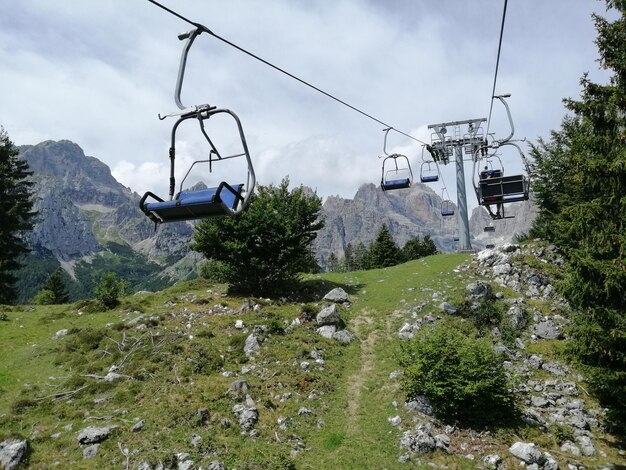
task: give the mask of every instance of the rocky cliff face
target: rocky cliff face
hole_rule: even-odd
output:
[[[362,242],[367,245],[373,241],[383,223],[387,225],[397,244],[402,247],[409,239],[420,236],[430,235],[441,252],[455,251],[458,245],[453,239],[458,233],[456,216],[446,217],[441,216],[442,200],[429,186],[418,183],[408,189],[384,192],[373,184],[367,184],[360,187],[353,200],[336,197],[329,197],[322,207],[327,226],[319,232],[316,242],[316,249],[321,265],[325,266],[331,252],[341,258],[347,245]],[[503,244],[511,241],[516,235],[527,232],[534,217],[534,210],[532,204],[512,204],[507,207],[507,213],[516,217],[493,222],[496,227],[496,233],[484,233],[484,227],[492,223],[485,209],[477,208],[473,211],[470,221],[470,232],[472,239],[472,244],[475,249],[482,249],[488,244]]]
[[[131,257],[136,256],[139,264],[155,265],[154,272],[160,266],[164,269],[186,256],[189,252],[188,245],[192,235],[192,227],[185,223],[166,224],[155,231],[155,227],[139,209],[140,196],[117,182],[106,165],[94,157],[86,156],[81,148],[73,142],[63,141],[47,141],[37,145],[20,147],[21,156],[28,162],[35,185],[37,220],[33,230],[29,235],[29,243],[34,252],[54,256],[73,278],[73,267],[82,261],[91,262],[93,257],[109,252],[109,244],[114,243],[118,252],[122,246],[127,265],[135,264]]]

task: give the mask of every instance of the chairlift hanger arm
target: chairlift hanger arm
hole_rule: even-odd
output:
[[[515,129],[510,110],[509,106],[505,99],[510,97],[510,94],[503,95],[498,95],[493,97],[498,99],[502,102],[505,107],[511,128],[511,132],[505,139],[497,140],[500,145],[505,143],[509,141],[513,137]]]

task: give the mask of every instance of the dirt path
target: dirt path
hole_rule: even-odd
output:
[[[354,429],[356,424],[360,402],[362,388],[369,373],[373,370],[375,361],[374,347],[378,339],[378,332],[374,329],[370,329],[374,322],[369,311],[363,310],[351,323],[357,337],[361,338],[361,367],[353,375],[349,377],[347,385],[347,430]]]

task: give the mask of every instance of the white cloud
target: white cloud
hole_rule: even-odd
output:
[[[216,3],[184,0],[164,3],[228,39],[397,128],[430,142],[427,124],[488,116],[502,7],[489,2],[443,2],[428,0],[306,2],[237,0]],[[0,28],[0,121],[16,144],[33,144],[45,139],[70,139],[113,168],[113,175],[135,191],[167,192],[169,172],[168,148],[171,119],[160,123],[156,114],[175,110],[173,94],[181,45],[175,34],[191,27],[148,3],[117,0],[98,2],[23,0],[4,3]],[[322,196],[333,194],[351,197],[362,182],[379,182],[384,127],[252,59],[204,33],[191,50],[183,95],[184,103],[206,102],[234,110],[241,117],[260,183],[277,183],[288,174],[292,183],[315,187]],[[518,136],[534,139],[558,126],[563,115],[562,97],[578,97],[580,75],[589,70],[592,78],[606,79],[595,62],[594,29],[589,16],[594,9],[603,15],[602,4],[578,0],[509,2],[496,92],[514,94],[510,100]],[[176,173],[184,172],[194,159],[201,158],[206,146],[199,131],[191,129],[181,135]],[[420,145],[398,134],[390,135],[390,148],[409,156],[415,173],[420,169],[421,153]],[[499,134],[509,132],[505,114],[495,103],[491,130]],[[451,197],[455,199],[455,168],[452,164],[442,169]],[[227,130],[224,146],[233,145],[232,128],[216,125],[217,135]]]

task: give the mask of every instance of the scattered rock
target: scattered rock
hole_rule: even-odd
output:
[[[487,468],[496,470],[500,468],[501,468],[502,463],[502,459],[499,455],[495,454],[489,454],[491,455],[486,455],[483,459],[483,461]]]
[[[119,426],[113,425],[112,426],[100,427],[88,427],[81,430],[77,433],[77,439],[79,443],[83,445],[99,443],[107,439],[110,435],[112,431]]]
[[[528,464],[537,464],[541,465],[545,459],[542,453],[538,447],[533,443],[528,443],[517,441],[509,448],[509,452],[516,457]]]
[[[420,427],[416,429],[404,432],[400,441],[400,446],[405,448],[411,452],[421,454],[429,452],[436,448],[436,441],[429,431],[429,430],[423,427]]]
[[[246,356],[250,358],[257,354],[260,350],[260,345],[259,338],[253,333],[248,336],[245,341],[244,348],[244,352]]]
[[[338,308],[336,304],[333,304],[324,308],[318,313],[316,317],[316,321],[318,326],[332,325],[337,326],[341,325],[341,320]]]
[[[561,446],[560,449],[562,452],[566,452],[572,454],[570,455],[579,456],[581,455],[581,451],[580,450],[573,442],[569,441],[565,441]]]
[[[235,328],[238,329],[243,329],[245,326],[243,320],[239,319],[235,321]]]
[[[456,307],[455,307],[447,302],[444,302],[438,306],[443,311],[448,314],[455,314],[457,311]]]
[[[430,401],[427,397],[423,396],[418,396],[405,403],[405,407],[408,411],[419,412],[428,416],[434,416],[434,410],[432,405]]]
[[[245,431],[249,431],[253,429],[258,420],[259,416],[257,407],[253,400],[247,395],[245,404],[237,404],[233,406],[232,410],[235,415],[238,419],[239,424],[241,428]]]
[[[26,440],[12,439],[8,439],[0,443],[0,466],[5,470],[12,470],[18,467],[28,449],[28,443]]]
[[[138,432],[143,429],[143,428],[145,425],[145,420],[141,419],[134,424],[131,429],[132,432]]]
[[[69,331],[68,329],[62,329],[60,330],[59,330],[54,334],[52,338],[53,340],[57,340],[61,338],[62,337],[67,335]]]
[[[333,289],[324,296],[323,299],[324,300],[337,303],[344,303],[349,301],[348,295],[343,288],[338,287]]]
[[[562,338],[562,334],[561,327],[552,320],[548,319],[540,322],[534,325],[533,330],[533,334],[539,338],[544,339],[558,339]]]
[[[337,331],[332,334],[332,338],[344,344],[350,344],[355,338],[353,334],[347,330],[340,330],[338,331]]]
[[[83,457],[87,459],[89,459],[95,457],[97,453],[100,446],[99,442],[94,444],[89,445],[83,449]]]
[[[321,336],[328,339],[331,339],[336,331],[336,327],[332,325],[326,325],[317,329],[317,333]]]
[[[400,416],[398,415],[396,415],[396,416],[388,418],[388,422],[393,426],[397,426],[401,424],[402,420]]]
[[[560,376],[567,375],[565,374],[569,371],[568,370],[565,366],[558,362],[551,362],[547,363],[543,363],[541,367],[544,370],[552,374]]]

